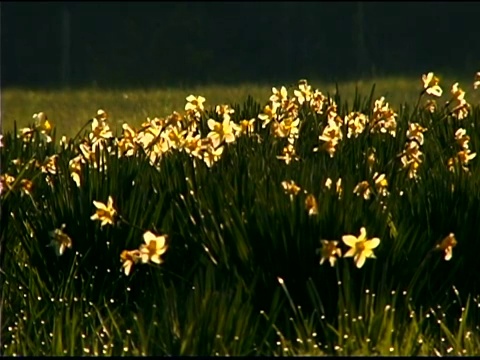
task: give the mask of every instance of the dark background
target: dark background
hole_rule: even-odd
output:
[[[428,71],[449,71],[457,75],[471,76],[480,69],[480,3],[469,2],[231,2],[1,2],[1,87],[16,86],[40,87],[59,86],[147,86],[191,85],[204,83],[269,82],[308,78],[328,81],[384,75],[416,75]]]

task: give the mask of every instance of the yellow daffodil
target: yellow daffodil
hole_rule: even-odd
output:
[[[427,74],[422,75],[422,79],[424,87],[424,92],[425,92],[430,95],[433,95],[439,97],[441,96],[443,91],[438,84],[439,84],[439,78],[435,76],[433,72],[430,72]]]
[[[320,250],[321,254],[320,265],[322,265],[327,259],[333,268],[337,260],[337,257],[341,257],[342,255],[341,249],[337,247],[339,241],[335,241],[321,240],[322,246]]]
[[[266,105],[262,113],[258,115],[258,118],[263,121],[262,128],[265,128],[272,120],[276,120],[277,118],[277,110],[280,106],[276,103],[272,103],[272,105]]]
[[[366,230],[363,226],[360,230],[360,235],[357,237],[353,235],[344,235],[341,240],[350,248],[347,253],[345,253],[344,257],[354,257],[354,261],[357,267],[357,268],[361,268],[364,264],[367,258],[375,258],[373,251],[380,243],[380,238],[373,238],[367,241],[367,234]]]
[[[321,136],[319,136],[319,139],[323,141],[327,141],[334,140],[339,141],[343,138],[343,134],[341,130],[340,126],[338,126],[336,122],[330,121],[324,129]]]
[[[166,138],[169,143],[171,148],[175,149],[179,149],[182,148],[185,141],[185,135],[187,134],[187,130],[182,130],[178,127],[174,126],[169,126],[166,130],[162,135]]]
[[[284,87],[286,86],[282,86],[280,90],[276,90],[278,89],[274,87],[272,87],[272,94],[269,100],[273,103],[281,104],[287,101],[288,99],[288,93],[286,88]]]
[[[136,153],[138,146],[135,140],[138,135],[137,134],[136,130],[131,127],[126,123],[122,124],[123,133],[123,137],[119,140],[116,141],[118,150],[118,157],[127,156],[132,156]]]
[[[331,187],[333,183],[334,182],[330,179],[332,178],[327,178],[325,182],[325,186],[327,189],[331,189]]]
[[[52,174],[54,175],[57,174],[57,169],[56,162],[58,158],[58,154],[54,154],[53,156],[47,157],[43,164],[39,162],[36,163],[37,167],[39,167],[43,173]]]
[[[323,131],[322,135],[319,136],[319,140],[323,141],[325,143],[321,147],[321,149],[325,150],[329,153],[330,157],[334,156],[338,142],[342,139],[343,135],[341,130],[339,126],[334,122],[330,121]],[[314,151],[318,151],[319,148],[315,148]]]
[[[224,146],[219,146],[221,147],[215,148],[209,144],[203,152],[203,159],[209,168],[212,167],[215,162],[219,161],[223,152],[224,148]]]
[[[371,195],[371,191],[370,184],[366,181],[362,181],[356,185],[353,191],[357,196],[364,196],[362,197],[366,200],[369,200]]]
[[[320,92],[319,90],[315,90],[310,101],[310,107],[314,112],[318,114],[322,114],[323,112],[323,108],[327,100],[327,97]]]
[[[166,117],[165,122],[165,127],[169,126],[173,127],[182,128],[183,116],[177,112],[175,111],[173,111],[173,113]]]
[[[55,252],[57,256],[62,256],[66,248],[72,248],[72,241],[70,237],[65,233],[63,231],[64,227],[65,229],[65,224],[62,224],[61,228],[60,229],[56,229],[53,231],[49,232],[49,236],[51,237],[51,241],[49,245],[50,246],[54,247]]]
[[[44,138],[47,142],[51,142],[52,140],[50,133],[52,129],[52,124],[48,121],[48,117],[47,116],[44,112],[39,112],[41,113],[34,114],[33,117],[35,120],[35,125],[36,129],[40,131],[40,133]]]
[[[411,179],[417,177],[417,171],[419,167],[422,162],[423,153],[419,150],[420,146],[418,142],[414,141],[410,141],[406,144],[405,151],[401,155],[400,159],[402,163],[403,168],[408,170],[408,177]]]
[[[480,72],[477,72],[475,75],[473,86],[475,90],[479,88],[480,86]]]
[[[141,258],[141,252],[138,250],[123,250],[120,256],[120,259],[122,263],[122,267],[126,276],[128,276],[129,275],[134,264],[138,263],[138,262]]]
[[[463,150],[468,150],[469,148],[469,144],[470,137],[466,134],[466,130],[462,128],[459,128],[455,133],[455,139],[460,146]]]
[[[424,105],[424,109],[425,109],[431,113],[434,113],[437,108],[437,104],[435,100],[433,99],[427,99]]]
[[[234,113],[234,109],[230,108],[230,106],[228,105],[217,105],[215,109],[216,113],[221,116],[224,120],[226,119],[230,120],[231,119],[231,115]]]
[[[103,122],[107,120],[108,118],[108,114],[103,109],[99,109],[98,108],[97,113],[94,118],[95,119],[100,122]]]
[[[239,124],[232,123],[232,126],[235,131],[235,136],[239,137],[241,135],[248,135],[253,133],[254,131],[254,125],[256,118],[251,118],[253,119],[247,120],[248,119],[241,120]]]
[[[471,107],[469,103],[465,100],[464,99],[462,100],[456,100],[457,105],[453,108],[450,112],[453,116],[459,120],[461,120],[465,119],[468,115]]]
[[[338,107],[334,100],[330,98],[326,109],[327,119],[328,124],[332,124],[338,127],[342,126],[343,124],[343,120],[338,114]]]
[[[299,105],[303,105],[304,101],[305,102],[309,103],[311,101],[312,97],[312,89],[310,85],[309,86],[307,80],[300,80],[299,82],[298,89],[300,90],[294,90],[294,94]]]
[[[31,141],[33,137],[34,129],[33,129],[26,127],[27,128],[23,128],[19,129],[19,133],[18,137],[20,138],[25,142],[27,142]]]
[[[300,118],[294,119],[289,117],[284,119],[280,123],[276,122],[273,122],[272,131],[275,137],[279,137],[281,138],[288,137],[297,138],[299,131],[298,126],[300,122]]]
[[[423,133],[427,131],[428,130],[420,125],[421,124],[415,123],[409,123],[408,128],[406,134],[408,139],[417,141],[419,145],[423,145],[424,141],[424,137]]]
[[[440,243],[436,245],[435,250],[440,250],[445,252],[445,257],[443,258],[447,261],[448,261],[452,258],[453,248],[457,245],[457,241],[454,234],[450,233],[448,236],[443,239]]]
[[[296,156],[296,151],[294,145],[290,143],[285,147],[284,147],[282,151],[282,155],[278,156],[277,155],[277,159],[285,161],[286,165],[290,164],[290,162],[299,160],[299,156]]]
[[[223,122],[217,122],[212,119],[208,119],[207,124],[211,132],[206,136],[211,138],[213,146],[216,148],[224,141],[227,143],[231,143],[235,141],[235,137],[232,126],[232,122],[228,118],[223,120]]]
[[[472,153],[471,151],[467,149],[468,150],[462,150],[457,153],[457,156],[462,166],[464,166],[468,165],[469,161],[476,157],[476,153]]]
[[[285,192],[285,194],[290,195],[292,199],[293,197],[293,196],[298,194],[300,192],[301,188],[295,184],[296,183],[292,180],[288,181],[283,181],[281,184]]]
[[[376,160],[376,149],[374,148],[369,148],[367,152],[367,163],[370,171],[372,171],[374,164],[375,166]]]
[[[31,195],[32,191],[33,185],[32,181],[28,179],[23,179],[20,181],[20,185],[22,193],[23,194]]]
[[[204,107],[203,103],[204,103],[206,99],[205,98],[201,96],[196,97],[193,95],[191,95],[186,98],[187,102],[185,106],[185,110],[187,111],[202,112],[204,111]]]
[[[459,87],[459,83],[457,82],[452,85],[451,93],[454,99],[460,102],[464,100],[465,95],[465,91],[464,91]]]
[[[339,178],[336,183],[336,193],[338,194],[338,198],[341,199],[343,192],[342,182],[342,178]]]
[[[309,216],[316,215],[318,214],[318,205],[314,195],[312,194],[308,194],[305,200],[305,207],[307,211]]]
[[[385,97],[382,96],[381,98],[375,101],[374,106],[373,113],[371,121],[371,128],[370,132],[373,133],[379,132],[382,133],[388,133],[395,138],[396,134],[396,130],[397,124],[395,118],[399,115],[390,108],[389,103],[385,102]]]
[[[141,245],[140,249],[140,256],[143,264],[151,261],[155,263],[160,264],[164,261],[159,257],[166,252],[168,246],[166,243],[167,235],[162,235],[158,236],[149,231],[146,231],[143,236],[145,243]]]
[[[103,147],[103,141],[113,138],[113,134],[108,125],[103,120],[101,121],[97,120],[95,117],[92,121],[92,130],[88,135],[90,142],[91,140],[92,147],[97,146]]]
[[[69,166],[70,174],[75,183],[76,183],[77,187],[81,187],[81,181],[80,176],[82,168],[82,164],[84,161],[82,155],[79,155],[69,161]]]
[[[345,122],[347,126],[347,138],[351,138],[352,136],[355,138],[364,131],[365,128],[368,122],[368,117],[364,114],[357,112],[353,112],[351,113],[345,117]]]
[[[387,196],[388,192],[387,188],[388,186],[388,182],[385,176],[385,174],[381,174],[375,173],[373,177],[375,184],[376,189],[379,195],[383,196]]]
[[[190,131],[185,138],[185,141],[183,147],[184,151],[191,156],[197,158],[202,159],[202,157],[201,150],[202,152],[201,143],[201,138],[200,134],[195,135],[195,137]]]
[[[12,189],[12,185],[15,181],[15,177],[12,176],[6,173],[2,175],[0,175],[0,193],[4,192],[6,190],[10,190]]]
[[[107,224],[114,224],[114,218],[117,212],[113,206],[113,200],[111,196],[109,196],[108,199],[107,206],[103,203],[97,201],[93,201],[93,203],[97,209],[95,214],[91,216],[91,220],[97,220],[101,221],[101,227],[102,227]]]

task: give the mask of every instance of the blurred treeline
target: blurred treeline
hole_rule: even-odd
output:
[[[450,71],[470,76],[480,67],[480,3],[466,2],[229,2],[1,2],[1,86],[27,86],[34,87],[57,86],[133,86],[190,85],[204,83],[270,82],[305,78],[329,81],[373,76],[418,74],[427,71]]]

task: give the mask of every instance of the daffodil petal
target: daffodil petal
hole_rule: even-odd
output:
[[[356,251],[355,252],[355,247],[351,247],[353,248],[349,249],[347,253],[345,253],[343,257],[351,257],[355,255]]]
[[[354,259],[356,263],[357,268],[361,268],[364,265],[366,258],[363,253],[359,253],[355,259],[354,257]]]
[[[356,237],[353,235],[345,235],[343,236],[342,237],[342,241],[347,245],[351,247],[355,246],[355,245],[358,241],[357,237]]]
[[[372,238],[372,239],[365,241],[365,248],[368,249],[373,249],[377,247],[380,243],[380,239],[378,238]]]

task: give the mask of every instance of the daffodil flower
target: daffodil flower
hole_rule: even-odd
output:
[[[417,141],[419,145],[423,145],[424,141],[424,137],[423,132],[427,131],[427,129],[422,127],[420,124],[416,123],[409,123],[406,135],[409,140],[415,140]]]
[[[480,86],[480,72],[477,72],[475,75],[473,86],[475,90],[479,88]]]
[[[371,195],[371,191],[370,184],[366,181],[362,181],[356,185],[353,191],[357,196],[364,196],[362,197],[366,200],[369,200]]]
[[[448,261],[452,258],[453,248],[457,245],[457,241],[454,234],[450,233],[448,236],[443,239],[440,243],[436,245],[435,250],[440,250],[445,252],[445,257],[443,258],[447,261]]]
[[[276,90],[278,89],[274,87],[272,87],[272,94],[269,100],[273,103],[280,104],[281,104],[287,101],[288,99],[288,93],[286,88],[284,87],[286,86],[282,86],[280,90]]]
[[[93,203],[97,209],[95,214],[91,216],[91,220],[97,220],[101,221],[101,227],[102,227],[107,224],[114,224],[114,218],[117,212],[116,211],[113,206],[113,200],[111,196],[109,196],[108,199],[107,205],[97,201],[93,201]]]
[[[290,195],[291,199],[293,199],[293,196],[298,194],[300,192],[301,188],[297,185],[295,183],[292,179],[291,181],[283,181],[281,184],[285,192],[285,194]]]
[[[322,265],[327,259],[333,268],[336,262],[337,258],[338,257],[336,256],[341,257],[342,253],[340,248],[337,247],[338,241],[334,241],[322,240],[321,239],[322,247],[320,250],[321,254],[320,265]]]
[[[165,235],[157,236],[148,230],[143,236],[145,243],[146,244],[142,244],[139,250],[142,263],[146,263],[150,261],[155,263],[160,264],[164,261],[159,257],[165,253],[168,247],[166,243],[167,236]]]
[[[388,194],[388,189],[387,191],[388,183],[388,182],[385,176],[385,174],[379,174],[376,172],[373,177],[374,183],[375,181],[375,186],[379,194],[383,196],[387,196]]]
[[[427,74],[422,75],[422,79],[424,86],[424,90],[427,94],[432,95],[439,97],[441,96],[443,91],[438,84],[439,84],[439,78],[435,76],[433,72],[430,72]]]
[[[32,192],[33,184],[31,180],[27,179],[22,179],[20,182],[20,183],[22,194],[24,193],[28,195],[30,195]]]
[[[72,241],[70,237],[62,231],[65,227],[65,223],[64,225],[63,223],[60,229],[56,229],[48,233],[51,238],[51,241],[49,245],[50,246],[54,247],[55,252],[57,256],[62,256],[65,250],[65,249],[73,247],[72,246]]]
[[[134,264],[136,264],[141,258],[141,254],[139,250],[123,250],[120,256],[120,259],[122,263],[122,267],[124,271],[125,275],[129,275]]]
[[[215,162],[219,161],[223,152],[224,148],[223,146],[216,148],[210,145],[208,145],[203,153],[203,159],[209,168],[212,167]]]
[[[343,235],[342,240],[347,246],[351,247],[348,251],[343,257],[354,257],[354,261],[357,267],[357,268],[361,268],[364,264],[367,258],[375,258],[373,251],[380,243],[380,238],[373,238],[367,241],[367,235],[366,230],[363,226],[360,230],[360,235],[357,237],[353,235]]]
[[[352,114],[347,115],[345,119],[345,123],[347,124],[347,138],[351,138],[353,136],[355,138],[364,131],[365,127],[368,122],[368,117],[365,115],[361,113],[357,112],[350,113]]]
[[[204,107],[203,103],[204,103],[206,99],[205,98],[201,96],[196,97],[193,95],[191,95],[186,98],[187,102],[185,106],[185,111],[189,111],[198,112],[204,111]]]
[[[305,207],[307,211],[309,216],[316,215],[318,214],[318,205],[316,200],[313,194],[308,194],[305,201]]]
[[[235,137],[232,126],[233,122],[226,118],[221,123],[217,122],[213,119],[208,119],[207,124],[211,131],[207,136],[212,139],[212,143],[215,148],[219,146],[222,141],[225,141],[226,143],[230,143],[235,141]]]

